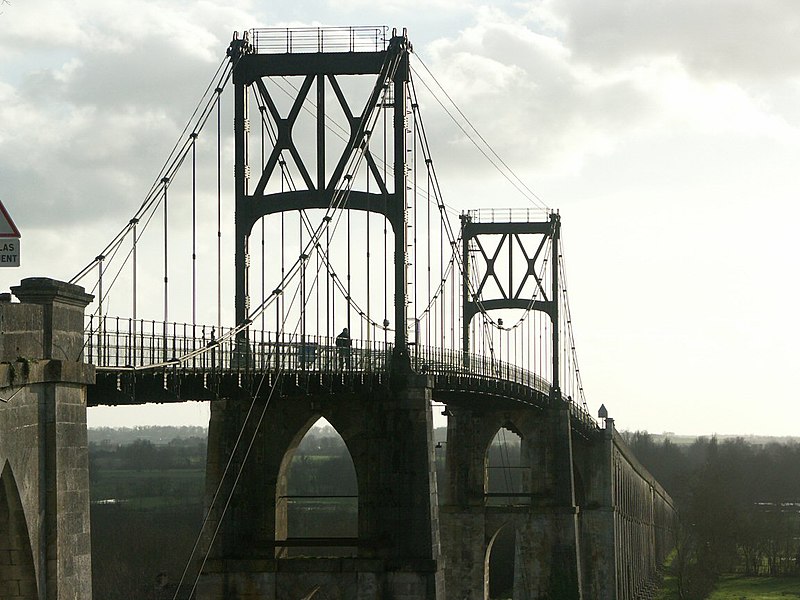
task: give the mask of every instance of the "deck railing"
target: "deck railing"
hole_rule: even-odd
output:
[[[336,337],[244,330],[237,335],[232,328],[107,317],[99,318],[95,315],[88,317],[85,336],[85,360],[101,370],[127,370],[163,367],[178,367],[201,372],[265,372],[276,373],[280,371],[322,373],[347,371],[367,373],[389,372],[394,345],[382,341],[351,339],[348,345],[337,345]],[[409,352],[412,369],[417,373],[489,380],[524,386],[547,396],[551,389],[550,383],[540,375],[514,364],[483,355],[471,354],[465,356],[462,351],[445,348],[410,345]],[[595,421],[585,409],[570,399],[570,409],[576,419],[594,427]]]
[[[88,320],[86,338],[86,360],[100,368],[120,369],[180,365],[197,370],[304,370],[322,372],[346,369],[357,371],[387,371],[394,345],[376,340],[350,339],[347,346],[338,346],[336,338],[323,336],[245,330],[239,337],[233,333],[233,329],[178,323],[91,316]],[[418,373],[472,375],[526,385],[547,394],[551,385],[541,376],[519,366],[484,355],[470,354],[465,362],[463,351],[445,348],[410,345],[409,350],[412,367]]]
[[[389,39],[387,26],[361,26],[355,27],[280,28],[251,29],[250,34],[250,41],[255,52],[261,54],[344,52],[377,52],[385,50]]]
[[[306,371],[325,372],[346,369],[358,371],[387,371],[387,357],[391,357],[392,345],[373,340],[350,340],[347,347],[337,347],[336,339],[323,336],[245,330],[237,336],[232,328],[218,328],[209,326],[107,317],[100,319],[92,315],[88,321],[85,346],[86,360],[99,368],[124,369],[179,365],[193,370],[254,371]]]

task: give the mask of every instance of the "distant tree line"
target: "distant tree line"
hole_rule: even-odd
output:
[[[202,523],[205,465],[207,439],[183,428],[142,428],[135,430],[96,430],[89,447],[92,505],[93,585],[95,597],[107,600],[158,600],[172,597],[171,591],[178,582]],[[295,452],[289,477],[287,493],[291,496],[320,496],[319,500],[299,498],[293,507],[293,535],[354,536],[356,502],[343,496],[358,494],[355,471],[345,444],[332,428],[311,428]],[[178,434],[167,442],[165,436],[172,433]],[[130,439],[138,431],[144,437]]]
[[[138,440],[145,440],[160,445],[186,438],[207,438],[207,428],[199,426],[139,426],[133,427],[114,428],[110,427],[88,428],[88,442],[109,445],[126,445]]]
[[[205,468],[206,438],[190,437],[188,438],[176,438],[166,444],[158,445],[146,439],[137,439],[129,443],[121,444],[114,444],[106,441],[97,443],[92,441],[89,446],[90,467],[95,466],[95,473],[107,468],[122,469],[149,470],[184,469]]]
[[[306,436],[298,447],[293,458],[288,479],[287,491],[289,495],[306,496],[323,496],[358,495],[356,475],[352,460],[346,446],[340,437],[317,435]]]
[[[729,572],[773,576],[800,575],[800,445],[770,443],[762,445],[750,444],[741,439],[730,439],[720,442],[714,437],[697,439],[690,445],[679,446],[666,439],[657,443],[646,431],[626,435],[628,443],[636,456],[673,497],[678,509],[677,551],[672,565],[682,599],[704,598],[709,594],[720,574]]]

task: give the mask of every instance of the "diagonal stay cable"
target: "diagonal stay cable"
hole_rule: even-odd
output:
[[[564,251],[562,238],[561,245],[561,252],[559,256],[559,267],[561,280],[563,281],[563,293],[566,322],[568,332],[573,363],[575,370],[575,375],[579,393],[583,408],[588,412],[588,408],[581,374],[578,362],[571,311],[567,289],[568,289],[566,277],[566,265],[563,257]]]
[[[333,219],[328,217],[337,210],[346,206],[356,172],[364,157],[374,125],[381,111],[372,97],[367,102],[359,130],[360,135],[354,137],[353,144],[349,149],[349,157],[343,178],[346,187],[336,189],[326,210],[325,216],[304,247],[299,257],[287,271],[279,286],[253,310],[247,315],[244,322],[239,323],[216,341],[216,345],[241,333],[265,310],[278,298],[286,284],[299,274],[304,262],[303,255],[308,256],[315,245],[320,243],[323,235]],[[178,364],[210,351],[211,345],[184,354],[179,357],[144,367],[131,367],[127,370],[145,370]],[[393,79],[400,62],[398,54],[386,59],[377,79],[380,82]],[[376,90],[383,86],[376,86]]]

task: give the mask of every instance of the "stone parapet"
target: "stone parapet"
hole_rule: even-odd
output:
[[[94,297],[87,294],[82,287],[46,278],[26,278],[19,285],[11,288],[15,296],[20,300],[20,304],[0,303],[0,330],[3,334],[1,362],[8,362],[19,357],[57,359],[76,363],[82,359],[84,340],[84,310]]]

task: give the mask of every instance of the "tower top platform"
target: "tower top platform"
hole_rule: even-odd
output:
[[[259,54],[370,52],[386,51],[390,39],[396,35],[396,30],[390,30],[385,26],[358,26],[352,27],[256,28],[246,32],[254,53]]]

